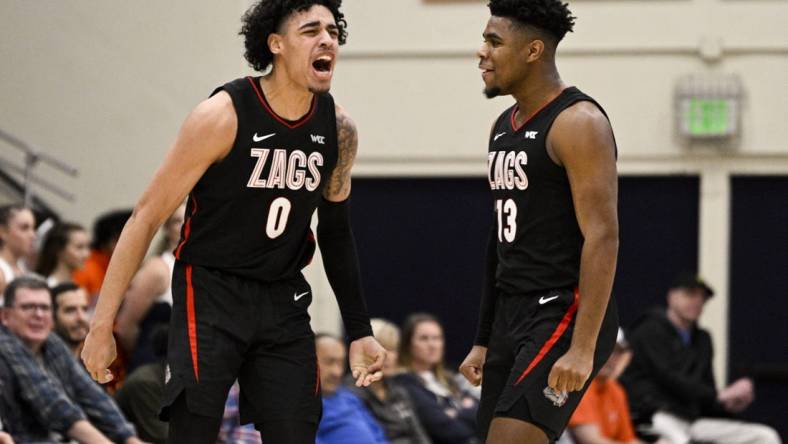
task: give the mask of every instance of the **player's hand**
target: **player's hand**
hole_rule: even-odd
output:
[[[0,444],[14,444],[14,441],[12,437],[7,433],[0,431]]]
[[[587,381],[593,369],[593,352],[582,352],[570,346],[569,351],[556,361],[551,370],[548,377],[548,386],[557,392],[567,392],[578,391],[582,389]]]
[[[117,357],[116,346],[111,327],[91,325],[90,330],[85,340],[81,354],[81,358],[90,376],[96,381],[102,384],[112,381],[114,377],[108,367]]]
[[[481,384],[483,377],[483,366],[486,360],[487,347],[476,345],[472,347],[472,348],[458,369],[471,385],[478,386]]]
[[[350,345],[348,357],[352,375],[355,381],[357,387],[368,386],[373,382],[380,380],[382,377],[382,369],[386,354],[386,350],[371,336],[367,336],[353,341]]]

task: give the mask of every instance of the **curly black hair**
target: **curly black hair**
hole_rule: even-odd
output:
[[[555,44],[561,41],[567,32],[571,32],[576,19],[568,8],[568,4],[558,0],[490,0],[488,6],[493,16],[504,17],[511,19],[523,25],[529,25],[547,33],[555,39]]]
[[[307,10],[314,5],[322,5],[329,9],[333,15],[339,32],[338,40],[340,45],[345,44],[347,37],[347,23],[340,9],[342,0],[260,0],[257,4],[249,8],[242,18],[242,27],[239,34],[245,37],[245,57],[251,67],[257,71],[263,71],[273,62],[273,55],[269,49],[267,41],[270,34],[277,32],[282,23],[293,13]]]

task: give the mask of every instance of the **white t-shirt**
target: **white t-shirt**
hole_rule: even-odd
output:
[[[15,279],[17,275],[14,271],[13,267],[3,258],[0,257],[0,272],[3,275],[6,285]],[[4,303],[4,298],[2,293],[0,293],[0,307],[2,307]],[[21,261],[16,265],[24,271],[24,267]]]

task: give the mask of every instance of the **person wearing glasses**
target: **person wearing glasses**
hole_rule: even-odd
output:
[[[80,442],[101,443],[116,442],[134,444],[141,442],[112,399],[92,380],[57,334],[53,334],[52,296],[45,280],[35,277],[19,277],[9,283],[4,292],[4,307],[0,329],[0,379],[4,385],[0,398],[0,404],[4,406],[6,432],[17,442],[56,442],[64,436]]]

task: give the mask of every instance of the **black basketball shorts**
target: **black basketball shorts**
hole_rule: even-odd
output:
[[[165,394],[161,416],[165,420],[169,415],[169,408],[181,393],[185,392],[187,410],[194,414],[221,419],[230,387],[237,378],[240,385],[240,410],[242,423],[252,422],[259,424],[270,421],[293,420],[318,423],[322,413],[322,405],[314,338],[307,309],[312,299],[311,288],[302,275],[290,280],[268,283],[251,280],[216,270],[179,262],[175,265],[172,283],[173,307],[170,328]]]
[[[563,431],[591,381],[609,357],[615,344],[618,326],[618,319],[615,301],[611,298],[598,336],[594,359],[593,371],[583,390],[564,395],[555,393],[547,386],[548,376],[555,362],[569,350],[580,296],[578,290],[569,288],[542,292],[525,296],[499,294],[496,302],[494,323],[483,372],[482,393],[478,416],[479,431],[484,441],[493,417],[506,417],[518,419],[532,424],[542,429],[551,441],[556,441]]]

